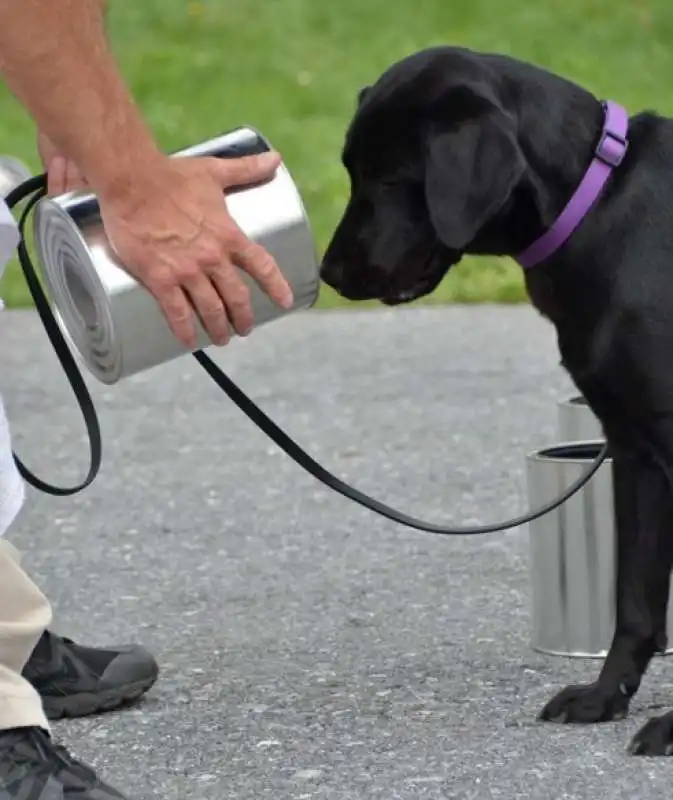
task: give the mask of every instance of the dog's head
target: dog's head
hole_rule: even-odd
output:
[[[525,161],[517,140],[516,119],[499,103],[496,77],[486,60],[469,51],[456,48],[433,48],[406,58],[389,68],[374,85],[360,92],[357,109],[348,130],[342,156],[352,186],[349,201],[324,256],[321,269],[322,280],[351,300],[378,299],[390,305],[413,300],[434,290],[451,266],[470,250],[483,227],[504,209],[525,169]]]

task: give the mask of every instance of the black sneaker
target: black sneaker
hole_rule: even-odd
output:
[[[48,733],[41,728],[30,727],[0,731],[0,800],[81,800],[129,800],[125,795],[101,782],[94,771],[89,767],[73,758],[66,749],[53,743]]]
[[[158,678],[159,668],[153,656],[141,646],[122,646],[105,649],[85,647],[46,631],[38,643],[23,671],[23,675],[41,695],[45,712],[48,718],[52,720],[68,717],[79,717],[112,710],[137,700],[152,687]]]

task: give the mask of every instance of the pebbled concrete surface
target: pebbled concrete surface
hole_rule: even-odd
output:
[[[657,660],[626,721],[583,729],[536,723],[537,710],[560,686],[595,676],[598,664],[536,655],[528,646],[529,602],[526,530],[461,539],[425,535],[399,527],[329,492],[299,470],[223,398],[188,357],[108,389],[90,380],[105,433],[104,470],[92,488],[73,499],[56,499],[34,493],[14,535],[31,571],[55,603],[55,630],[91,643],[140,640],[155,652],[162,666],[161,680],[141,707],[56,727],[58,736],[132,798],[384,800],[420,798],[653,800],[671,795],[673,761],[627,757],[624,749],[633,733],[661,706],[673,705],[668,659]],[[437,521],[484,522],[521,512],[525,503],[524,453],[554,441],[557,401],[573,390],[558,364],[552,328],[529,308],[460,308],[301,315],[272,325],[216,354],[218,360],[267,412],[327,467],[387,502]],[[46,478],[67,483],[84,474],[86,452],[81,421],[38,320],[26,312],[0,314],[0,378],[20,454]]]

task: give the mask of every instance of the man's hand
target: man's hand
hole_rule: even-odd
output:
[[[53,196],[84,187],[87,185],[77,166],[72,161],[63,156],[44,133],[39,132],[37,143],[38,152],[48,179],[48,194]]]
[[[292,303],[291,291],[271,256],[260,246],[248,240],[227,211],[223,189],[271,178],[281,159],[275,154],[238,159],[166,159],[157,175],[149,181],[145,175],[118,196],[99,197],[102,218],[107,236],[126,270],[149,290],[160,304],[175,335],[191,350],[196,344],[193,310],[215,344],[227,344],[230,323],[239,335],[247,335],[254,323],[248,290],[237,273],[236,266],[246,270],[279,305],[289,307]],[[77,166],[61,154],[45,134],[38,135],[38,151],[48,178],[48,193],[52,196],[88,186]]]
[[[237,272],[238,266],[250,274],[267,294],[282,307],[289,308],[293,301],[291,290],[272,257],[264,248],[248,239],[228,213],[223,190],[271,178],[280,162],[278,154],[268,153],[235,159],[165,157],[150,176],[147,172],[120,191],[98,194],[104,228],[112,246],[126,270],[148,289],[159,302],[173,332],[181,342],[193,350],[197,344],[193,315],[194,309],[215,344],[226,344],[229,337],[229,320],[239,335],[248,334],[254,323],[248,290]]]

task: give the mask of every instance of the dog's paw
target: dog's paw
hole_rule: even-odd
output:
[[[611,692],[597,683],[583,685],[569,686],[556,695],[544,708],[537,719],[550,722],[588,724],[622,719],[627,715],[630,697],[621,691]]]
[[[627,751],[634,755],[657,756],[668,756],[673,755],[673,711],[661,716],[650,719],[633,738]]]

